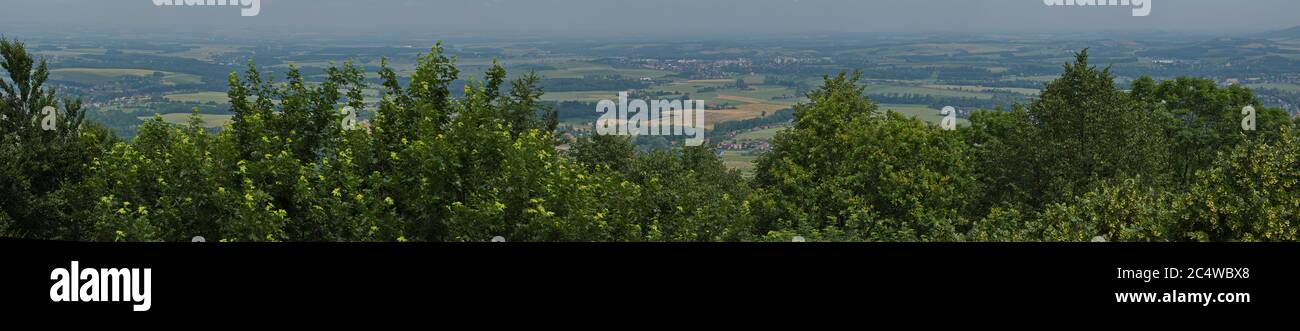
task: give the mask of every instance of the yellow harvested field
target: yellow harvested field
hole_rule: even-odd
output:
[[[708,127],[712,128],[713,124],[721,122],[735,121],[759,118],[764,116],[773,114],[780,110],[790,108],[790,106],[770,103],[768,101],[756,98],[730,95],[718,95],[717,98],[722,100],[740,102],[745,104],[736,105],[736,109],[711,110],[706,113],[706,122]]]

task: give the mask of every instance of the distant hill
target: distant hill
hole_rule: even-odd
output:
[[[1264,38],[1277,39],[1300,39],[1300,26],[1296,26],[1291,28],[1275,31],[1263,33],[1260,37]]]

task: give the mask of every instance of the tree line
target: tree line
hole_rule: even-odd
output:
[[[44,85],[49,69],[29,56],[21,43],[4,40],[0,45],[9,82],[1,82],[0,163],[0,233],[11,237],[90,241],[188,241],[195,236],[229,241],[486,241],[498,235],[512,241],[790,241],[795,235],[818,241],[1084,241],[1099,237],[1113,241],[1295,241],[1300,200],[1299,145],[1292,120],[1279,110],[1263,108],[1250,90],[1196,78],[1157,82],[1144,77],[1127,92],[1116,88],[1109,70],[1089,66],[1086,50],[1035,100],[1006,112],[975,112],[970,125],[951,132],[899,114],[883,112],[865,95],[857,73],[828,76],[793,113],[793,125],[775,137],[772,151],[760,157],[752,180],[726,168],[711,148],[704,146],[638,153],[627,137],[591,136],[565,146],[555,137],[556,113],[542,102],[536,74],[508,81],[503,67],[494,64],[481,79],[465,83],[463,98],[449,91],[461,73],[439,44],[420,57],[413,75],[404,81],[384,63],[378,72],[384,93],[375,109],[367,109],[365,70],[348,63],[327,69],[323,82],[309,83],[293,68],[282,82],[271,81],[253,65],[228,77],[232,125],[216,133],[202,128],[197,118],[188,125],[171,125],[156,118],[141,125],[132,141],[124,141],[85,118],[78,101],[61,99]],[[1257,131],[1241,131],[1239,111],[1245,104],[1260,108]],[[344,107],[373,114],[368,125],[344,126]],[[45,106],[57,107],[57,131],[41,128]]]

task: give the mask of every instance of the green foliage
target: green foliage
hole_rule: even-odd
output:
[[[1152,107],[1163,108],[1162,116],[1171,151],[1176,157],[1172,159],[1173,173],[1179,183],[1190,184],[1197,170],[1208,168],[1220,153],[1226,151],[1252,137],[1270,140],[1275,140],[1281,127],[1291,125],[1287,114],[1279,109],[1265,108],[1250,90],[1237,85],[1221,88],[1213,81],[1208,79],[1183,77],[1174,80],[1162,82],[1153,87],[1146,84],[1135,86],[1133,93],[1136,99]],[[1252,106],[1257,109],[1257,131],[1244,133],[1241,129],[1242,109],[1246,106]]]
[[[858,75],[841,74],[833,78],[828,77],[823,88],[809,93],[810,104],[795,107],[796,126],[777,134],[772,152],[759,159],[755,196],[759,217],[758,230],[762,232],[782,230],[827,231],[831,229],[846,232],[864,240],[903,241],[928,240],[956,240],[964,226],[968,203],[977,190],[972,174],[973,168],[968,146],[959,135],[895,113],[883,114],[862,93],[863,88],[857,85]]]
[[[367,109],[365,71],[349,63],[328,68],[322,82],[310,83],[292,66],[279,83],[253,65],[229,77],[232,124],[217,134],[204,129],[196,111],[189,125],[170,125],[158,117],[142,124],[132,142],[119,141],[98,125],[83,123],[79,100],[61,100],[43,85],[50,71],[27,54],[22,44],[0,40],[8,81],[0,82],[0,194],[0,236],[101,241],[188,241],[195,236],[227,241],[484,241],[499,235],[510,241],[745,241],[788,242],[799,236],[808,241],[1087,241],[1099,236],[1109,241],[1295,241],[1300,224],[1300,141],[1289,118],[1278,109],[1264,109],[1250,90],[1187,77],[1161,83],[1145,77],[1133,81],[1131,92],[1119,91],[1109,70],[1090,67],[1086,50],[1033,102],[1004,111],[974,111],[968,126],[952,132],[880,108],[863,94],[859,73],[825,77],[823,86],[806,94],[810,102],[795,107],[793,127],[776,134],[771,152],[760,157],[752,181],[725,167],[711,145],[638,152],[629,137],[586,136],[567,146],[556,145],[557,112],[541,102],[540,78],[532,73],[507,82],[506,70],[494,61],[481,82],[470,80],[458,99],[448,90],[461,74],[439,43],[419,59],[412,77],[403,83],[384,60],[379,72],[383,93],[376,110]],[[1249,105],[1259,109],[1258,132],[1240,131],[1240,108]],[[375,115],[353,129],[342,125],[344,106]],[[58,106],[58,130],[42,130],[40,108]]]
[[[974,111],[970,118],[970,126],[963,128],[961,132],[970,146],[976,169],[975,177],[983,189],[983,195],[972,201],[976,208],[984,210],[1005,206],[1018,210],[1032,210],[1030,204],[1034,198],[1030,191],[1034,183],[1025,181],[1026,173],[1012,165],[1030,164],[1038,160],[1036,155],[1021,149],[1033,127],[1021,124],[1029,122],[1029,114],[1018,106],[1010,112],[996,111]]]
[[[1168,159],[1164,136],[1154,120],[1156,113],[1133,102],[1129,95],[1117,89],[1109,69],[1099,70],[1088,63],[1087,50],[1078,54],[1075,63],[1066,65],[1060,78],[1046,86],[1040,97],[1026,108],[1013,111],[1012,119],[1016,128],[997,146],[1005,149],[997,152],[991,164],[1001,168],[987,170],[997,181],[991,190],[1010,192],[1011,196],[1035,208],[1068,200],[1091,191],[1108,179],[1142,178],[1150,183],[1160,183],[1166,178]]]
[[[570,155],[575,161],[588,166],[588,170],[595,171],[608,170],[618,172],[624,172],[629,170],[635,153],[635,146],[631,141],[631,137],[612,135],[594,135],[578,139],[573,143]]]
[[[8,81],[0,80],[0,216],[0,234],[17,237],[39,238],[76,239],[86,223],[74,217],[67,212],[81,208],[85,201],[67,192],[67,187],[83,178],[82,168],[96,155],[103,152],[115,139],[108,131],[96,125],[83,125],[84,114],[80,100],[59,99],[55,90],[43,86],[50,74],[46,62],[42,60],[38,62],[26,52],[24,44],[0,38],[0,65],[8,74]],[[45,130],[43,123],[48,116],[54,116],[53,130]],[[54,114],[42,114],[44,107],[55,107]]]
[[[1184,196],[1176,200],[1177,220],[1183,227],[1180,239],[1203,241],[1296,241],[1300,220],[1300,179],[1295,170],[1300,164],[1300,139],[1292,128],[1279,129],[1279,141],[1250,140],[1222,153],[1211,168],[1197,172],[1196,181]]]
[[[980,242],[1006,242],[1029,241],[1040,238],[1034,234],[1032,229],[1026,227],[1026,216],[1015,208],[992,208],[985,217],[973,223],[969,231],[966,235],[966,240]]]
[[[727,169],[709,146],[684,147],[680,152],[656,151],[637,156],[625,174],[629,180],[641,187],[641,196],[638,203],[628,206],[636,216],[637,223],[647,230],[644,240],[657,241],[736,241],[749,237],[753,221],[748,204],[744,199],[748,192],[739,173]]]
[[[1165,241],[1175,239],[1171,234],[1176,231],[1171,222],[1173,216],[1170,202],[1172,198],[1169,193],[1143,186],[1141,179],[1128,179],[1112,183],[1103,184],[1095,190],[1084,194],[1068,204],[1060,203],[1048,207],[1036,225],[1035,230],[1040,231],[1042,240],[1059,241],[1088,241],[1095,237],[1099,236],[1108,241]]]

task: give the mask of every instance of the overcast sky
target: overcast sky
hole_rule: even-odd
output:
[[[237,25],[276,30],[347,29],[429,32],[483,32],[603,35],[749,34],[791,32],[914,32],[1139,31],[1237,32],[1279,29],[1300,25],[1300,0],[1152,0],[1152,14],[1147,17],[1132,17],[1130,7],[1048,7],[1038,0],[451,0],[262,0],[260,16],[241,17],[236,7],[155,7],[152,0],[0,0],[0,32],[36,26],[91,28],[109,25],[182,25],[199,28]]]

